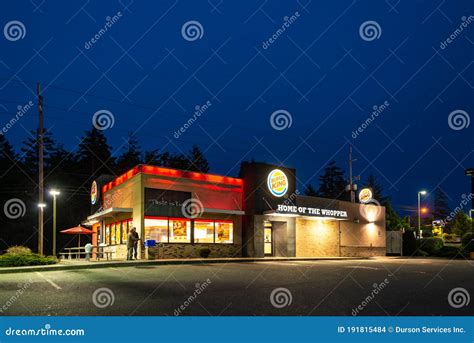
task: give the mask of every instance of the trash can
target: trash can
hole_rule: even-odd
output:
[[[157,251],[156,244],[156,240],[145,240],[144,244],[145,246],[145,255],[147,260],[153,260],[157,258]]]

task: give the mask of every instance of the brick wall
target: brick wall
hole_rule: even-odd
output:
[[[296,218],[296,257],[306,257],[339,256],[339,225],[338,221],[308,220]]]
[[[240,245],[232,244],[184,244],[174,243],[172,244],[166,244],[162,247],[151,248],[153,252],[157,259],[168,258],[200,258],[199,252],[201,248],[209,248],[211,251],[209,258],[242,257],[241,249]]]

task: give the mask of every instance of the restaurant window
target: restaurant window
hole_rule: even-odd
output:
[[[169,236],[169,243],[191,243],[191,223],[189,219],[178,219],[174,218],[169,220],[169,229],[170,227]]]
[[[104,243],[108,245],[110,244],[110,225],[106,225],[105,230],[105,241]]]
[[[194,225],[194,242],[197,243],[213,243],[214,241],[214,221],[195,220]]]
[[[111,237],[111,241],[110,243],[111,245],[115,245],[116,243],[116,223],[112,223],[110,226]]]
[[[145,218],[145,240],[154,240],[157,242],[168,242],[168,222],[167,218]]]
[[[125,244],[127,242],[128,228],[128,221],[124,220],[123,222],[122,220],[122,233],[121,231],[122,239],[122,244]]]
[[[231,221],[216,221],[215,224],[215,242],[218,243],[233,243],[233,222]]]

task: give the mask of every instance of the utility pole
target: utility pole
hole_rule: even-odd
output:
[[[471,178],[471,197],[473,197],[474,195],[474,168],[469,168],[465,170],[465,175]],[[471,201],[471,208],[469,212],[469,214],[472,220],[472,214],[470,213],[474,212],[474,198],[472,198]],[[474,221],[471,221],[471,233],[473,233],[474,235]]]
[[[352,147],[350,144],[349,149],[349,184],[347,187],[350,192],[350,201],[353,203],[355,203],[355,192],[357,189],[357,185],[353,183],[353,179],[352,163],[357,160],[355,159],[353,159],[352,156]]]
[[[38,174],[38,204],[44,204],[44,182],[43,159],[43,148],[44,150],[43,141],[44,126],[43,123],[44,120],[43,115],[43,98],[41,94],[40,84],[39,81],[37,85],[38,107],[39,120],[38,133],[38,154],[39,158],[38,165],[39,169]],[[38,254],[43,255],[43,248],[44,222],[44,212],[42,207],[38,213]]]

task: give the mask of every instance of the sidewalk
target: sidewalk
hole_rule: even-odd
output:
[[[237,258],[197,258],[175,259],[147,260],[139,260],[129,261],[123,260],[101,261],[92,261],[88,262],[83,260],[63,260],[59,263],[54,265],[32,266],[16,267],[10,267],[0,268],[0,274],[47,271],[59,271],[70,270],[118,267],[156,266],[161,265],[201,264],[218,263],[233,263],[256,262],[289,261],[302,261],[335,260],[361,260],[371,259],[368,257],[321,257],[309,258],[287,257],[276,257],[254,258],[239,257]]]

